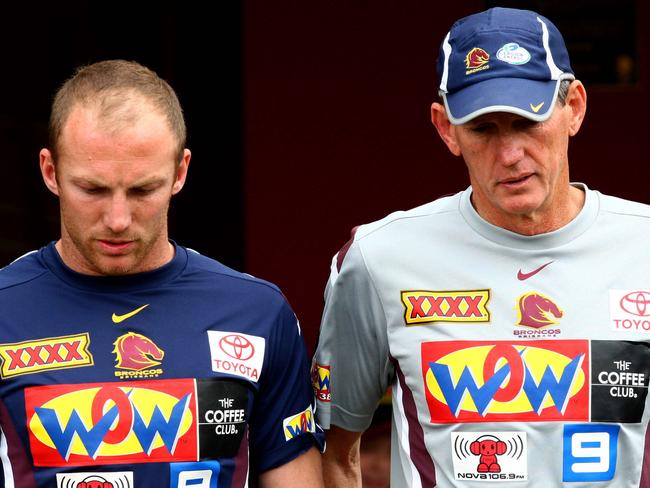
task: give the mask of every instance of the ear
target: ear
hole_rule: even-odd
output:
[[[431,120],[441,138],[445,143],[452,154],[459,156],[461,155],[461,151],[456,139],[455,127],[451,123],[448,118],[444,106],[439,103],[433,103],[431,107]]]
[[[475,455],[481,454],[480,453],[481,449],[480,448],[480,443],[477,441],[473,441],[470,445],[470,452]]]
[[[504,455],[507,450],[507,445],[502,441],[497,441],[496,445],[497,449],[497,454],[500,455]]]
[[[58,196],[59,194],[58,184],[56,176],[56,170],[54,161],[51,153],[48,149],[42,148],[39,154],[39,161],[41,173],[46,186],[53,193]]]
[[[571,112],[569,123],[569,135],[573,136],[578,133],[586,113],[587,101],[587,96],[585,87],[580,81],[576,80],[570,84],[566,99],[565,106],[569,108]]]
[[[191,157],[191,153],[189,149],[184,149],[182,159],[177,169],[176,177],[172,187],[172,195],[178,194],[183,187],[185,183],[187,175],[189,164]]]

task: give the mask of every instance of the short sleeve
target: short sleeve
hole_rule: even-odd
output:
[[[312,366],[312,376],[317,398],[317,421],[324,428],[328,430],[332,424],[350,431],[361,432],[368,428],[377,405],[392,380],[394,372],[390,359],[387,341],[386,319],[380,300],[364,262],[359,246],[354,242],[350,247],[346,247],[333,258],[330,276],[325,291],[325,304],[318,345]]]
[[[314,415],[313,394],[310,381],[309,363],[303,338],[295,315],[288,304],[284,302],[278,315],[274,328],[270,331],[264,368],[260,377],[260,386],[251,416],[249,441],[251,453],[251,464],[257,472],[262,472],[282,465],[290,461],[313,446],[317,446],[322,452],[324,445],[324,434],[316,424]]]

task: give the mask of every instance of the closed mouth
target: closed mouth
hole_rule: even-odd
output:
[[[525,182],[529,180],[534,174],[535,173],[528,173],[530,174],[526,174],[519,176],[511,178],[504,179],[499,182],[500,184],[505,185],[514,186]]]

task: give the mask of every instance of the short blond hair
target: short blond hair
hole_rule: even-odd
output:
[[[114,122],[129,122],[128,118],[133,116],[133,111],[128,109],[134,99],[140,97],[148,102],[165,117],[177,141],[176,151],[177,161],[181,161],[186,141],[186,128],[181,106],[175,93],[169,84],[150,69],[134,61],[116,60],[107,60],[80,67],[71,78],[66,81],[57,92],[53,101],[49,124],[49,148],[55,162],[59,155],[59,143],[63,128],[73,108],[78,104],[97,107],[100,118]]]

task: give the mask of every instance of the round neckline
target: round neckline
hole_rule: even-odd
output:
[[[464,191],[459,202],[459,211],[468,225],[476,232],[485,238],[493,242],[507,247],[531,250],[542,250],[561,246],[570,242],[585,232],[594,223],[599,211],[599,200],[597,194],[590,190],[584,183],[571,183],[577,188],[585,192],[585,198],[584,205],[576,217],[564,226],[551,232],[528,236],[516,233],[491,224],[480,216],[471,203],[472,190],[471,186]]]
[[[73,287],[102,292],[128,291],[146,288],[154,288],[172,280],[184,270],[187,264],[188,258],[186,249],[169,240],[174,247],[174,257],[166,264],[156,269],[146,272],[114,276],[98,276],[83,274],[73,270],[64,263],[55,246],[56,242],[52,242],[41,250],[40,256],[45,266],[60,279]]]

